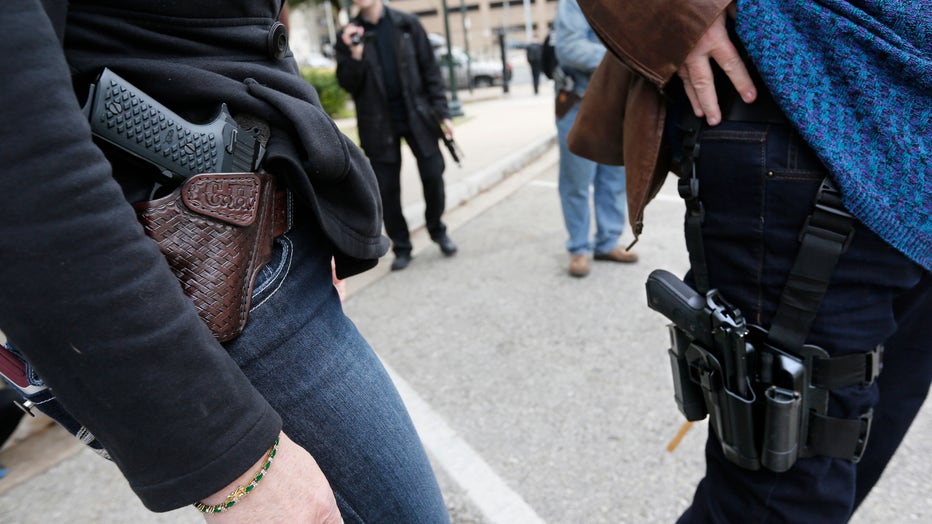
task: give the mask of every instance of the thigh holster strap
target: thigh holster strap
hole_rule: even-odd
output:
[[[823,359],[816,359],[813,363],[813,372],[812,381],[815,386],[825,389],[837,389],[857,385],[864,387],[871,385],[879,375],[882,368],[883,345],[880,345],[872,351],[865,353],[859,353]]]
[[[866,447],[872,423],[873,409],[855,419],[845,419],[830,417],[815,413],[810,414],[809,429],[805,452],[806,456],[820,455],[849,460],[856,463],[860,461]]]

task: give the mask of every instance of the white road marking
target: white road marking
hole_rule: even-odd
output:
[[[461,488],[489,522],[496,524],[541,524],[545,522],[522,497],[508,486],[483,459],[478,453],[474,450],[415,392],[413,388],[388,366],[386,367],[406,405],[423,443],[434,459]]]

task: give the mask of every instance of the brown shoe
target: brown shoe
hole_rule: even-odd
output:
[[[569,274],[574,277],[584,277],[588,275],[590,271],[590,264],[588,255],[584,254],[575,254],[571,256],[569,267]]]
[[[608,252],[601,253],[597,253],[593,256],[595,260],[619,262],[620,263],[633,263],[637,261],[639,257],[635,253],[628,251],[621,246],[617,246]]]

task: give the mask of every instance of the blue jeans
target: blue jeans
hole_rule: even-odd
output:
[[[704,130],[700,138],[701,152],[697,163],[700,197],[705,209],[703,237],[711,287],[716,288],[742,311],[749,323],[769,327],[789,272],[799,248],[798,235],[811,210],[817,189],[826,171],[812,151],[798,138],[791,126],[728,122]],[[745,470],[725,459],[715,435],[710,433],[706,448],[706,476],[698,485],[692,505],[679,522],[788,522],[827,523],[846,522],[854,509],[858,466],[851,461],[819,456],[799,459],[791,469],[782,473]],[[867,352],[891,337],[897,329],[898,311],[909,306],[902,302],[929,274],[857,222],[851,247],[840,259],[806,342],[822,347],[832,355]],[[877,405],[881,387],[876,382],[868,387],[854,386],[832,390],[829,403],[829,416],[854,419]],[[932,329],[927,321],[910,325],[911,337],[919,341],[932,341]],[[928,389],[928,365],[904,372],[915,379],[908,382]],[[916,409],[901,410],[899,406],[888,406],[886,415],[909,423]],[[885,359],[898,360],[898,344],[891,344]],[[887,426],[873,425],[874,434],[886,432]]]
[[[350,320],[344,314],[331,277],[331,247],[307,215],[298,217],[292,230],[277,239],[274,257],[257,278],[249,321],[241,336],[224,345],[258,390],[282,416],[285,433],[312,454],[330,482],[346,523],[444,523],[449,519],[436,479],[406,409],[378,357]]]
[[[578,104],[557,121],[559,152],[559,191],[564,220],[569,237],[565,247],[572,255],[592,252],[602,253],[615,248],[623,231],[626,217],[625,167],[599,164],[571,153],[568,148],[566,137],[575,120],[579,108]],[[594,241],[590,241],[590,185],[592,189],[596,229]]]

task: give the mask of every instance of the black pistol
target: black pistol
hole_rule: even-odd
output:
[[[461,157],[463,156],[462,152],[454,140],[443,133],[442,139],[451,156],[458,166],[461,167]]]
[[[443,127],[442,120],[443,120],[435,110],[431,110],[434,124],[434,132],[443,142],[449,153],[458,166],[461,167],[461,158],[464,156],[462,151],[451,136],[447,135]]]
[[[177,184],[197,173],[255,172],[264,154],[264,146],[253,133],[239,127],[223,103],[215,120],[205,124],[194,124],[182,118],[110,70],[105,68],[90,89],[83,111],[88,118],[94,136],[156,166],[164,179],[159,181],[164,184]]]
[[[725,385],[742,396],[748,395],[748,359],[753,350],[745,340],[748,332],[745,321],[740,311],[725,300],[717,290],[712,290],[704,297],[666,270],[655,270],[650,274],[646,283],[648,306],[664,315],[697,344],[712,352],[723,367]]]
[[[661,313],[673,323],[668,326],[670,340],[669,359],[673,371],[674,395],[677,406],[688,421],[704,420],[708,413],[702,389],[695,382],[687,352],[694,342],[705,347],[711,347],[713,343],[711,332],[712,313],[706,308],[706,299],[672,274],[664,270],[655,270],[649,276],[645,285],[650,308]]]
[[[649,307],[662,314],[700,344],[706,347],[712,347],[714,343],[712,336],[712,322],[711,311],[706,308],[707,299],[691,288],[679,278],[667,271],[658,269],[651,272],[645,284]]]

